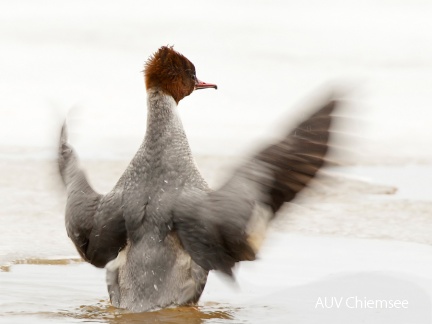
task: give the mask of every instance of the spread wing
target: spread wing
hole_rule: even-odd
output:
[[[267,223],[274,218],[276,213],[284,203],[293,200],[297,194],[305,187],[323,165],[329,147],[330,127],[333,113],[338,105],[338,101],[330,101],[325,104],[288,134],[279,142],[265,148],[252,157],[244,164],[236,170],[232,177],[218,190],[210,193],[206,193],[196,189],[185,190],[178,200],[174,209],[174,226],[184,247],[196,263],[207,270],[216,269],[232,275],[232,268],[236,262],[244,260],[254,260],[256,251],[253,240],[254,232],[259,227],[266,227]]]
[[[67,194],[67,200],[65,216],[66,229],[69,236],[75,245],[79,253],[83,259],[98,267],[103,267],[110,261],[116,258],[118,253],[126,245],[126,231],[121,206],[121,192],[115,190],[105,196],[99,194],[93,190],[79,164],[78,158],[72,148],[67,142],[66,126],[63,125],[60,140],[58,162],[59,170],[66,188]]]

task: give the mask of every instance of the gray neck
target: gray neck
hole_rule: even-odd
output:
[[[158,89],[149,89],[147,92],[148,97],[147,102],[148,106],[147,125],[147,130],[143,144],[147,154],[155,155],[160,157],[168,155],[174,154],[179,158],[189,160],[193,160],[191,150],[179,116],[177,110],[177,105],[172,96],[167,95]]]
[[[145,181],[154,181],[161,176],[169,178],[183,184],[192,184],[201,188],[207,188],[207,184],[200,174],[195,164],[183,126],[177,112],[177,105],[173,97],[166,94],[158,89],[153,88],[147,91],[148,98],[147,102],[148,106],[147,124],[147,128],[144,140],[142,144],[129,167],[130,171],[134,173],[139,169],[140,178]]]

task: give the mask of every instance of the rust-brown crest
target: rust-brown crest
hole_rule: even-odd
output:
[[[145,83],[147,89],[154,88],[159,88],[164,92],[172,96],[177,103],[186,96],[190,95],[193,91],[197,80],[196,77],[195,67],[186,57],[174,50],[172,46],[162,46],[154,55],[149,58],[145,65]]]

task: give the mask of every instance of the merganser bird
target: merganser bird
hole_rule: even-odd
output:
[[[218,88],[214,85],[197,80],[194,64],[171,47],[163,46],[145,63],[145,82],[148,99],[147,129],[143,143],[115,187],[105,196],[93,190],[79,164],[77,156],[67,141],[66,125],[63,126],[60,139],[58,165],[67,193],[67,202],[65,216],[66,230],[82,258],[97,267],[106,267],[109,296],[113,306],[139,312],[180,305],[195,304],[201,296],[210,270],[218,270],[232,277],[232,269],[236,262],[255,259],[257,251],[253,238],[257,229],[271,221],[284,203],[292,200],[308,183],[323,165],[328,148],[332,114],[339,103],[334,100],[327,101],[308,118],[297,126],[278,142],[261,150],[237,169],[229,180],[217,190],[211,190],[196,167],[177,109],[177,103],[197,89]]]

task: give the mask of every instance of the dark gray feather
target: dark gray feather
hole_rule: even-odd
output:
[[[67,142],[67,132],[66,125],[63,125],[60,138],[58,162],[60,172],[67,191],[67,200],[65,217],[67,233],[75,245],[82,258],[98,267],[104,267],[106,263],[117,257],[118,252],[126,245],[126,232],[121,205],[121,194],[118,189],[105,196],[99,194],[93,190],[79,164],[78,158],[73,149]]]
[[[189,252],[194,261],[206,270],[216,269],[231,275],[234,264],[239,261],[248,260],[254,260],[256,251],[249,242],[251,219],[262,218],[266,223],[273,218],[283,203],[291,201],[309,182],[323,165],[329,146],[331,116],[338,103],[334,101],[329,101],[291,131],[280,141],[263,149],[236,170],[231,179],[226,182],[219,190],[208,193],[193,189],[185,190],[178,199],[174,209],[174,224],[184,248]]]

